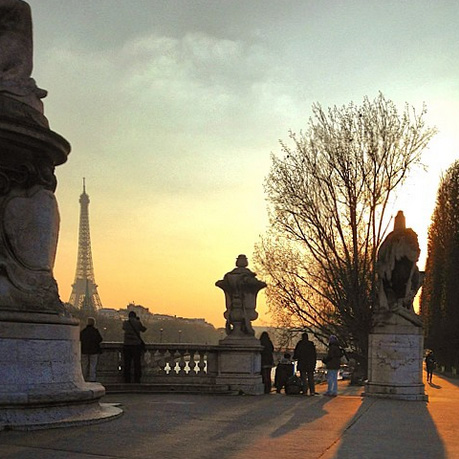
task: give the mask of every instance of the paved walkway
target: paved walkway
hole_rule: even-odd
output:
[[[340,395],[335,398],[321,396],[311,397],[274,394],[256,397],[251,396],[142,394],[108,395],[103,401],[121,403],[125,411],[123,416],[113,421],[89,426],[28,432],[0,432],[0,459],[112,459],[116,458],[199,459],[317,458],[402,459],[426,459],[459,458],[459,381],[434,376],[434,384],[426,386],[429,403],[365,398],[360,397],[361,388],[350,387],[344,382],[340,382]],[[319,392],[324,392],[324,386],[318,386]]]

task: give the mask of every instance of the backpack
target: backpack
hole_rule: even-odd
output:
[[[301,380],[298,376],[294,375],[287,380],[285,387],[285,393],[288,395],[293,395],[300,394],[303,389],[303,384]]]

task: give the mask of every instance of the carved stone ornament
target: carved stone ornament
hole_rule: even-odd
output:
[[[228,335],[254,336],[254,330],[251,324],[253,320],[257,319],[258,315],[256,311],[256,298],[259,291],[266,287],[266,283],[257,279],[255,274],[247,268],[248,262],[246,255],[239,255],[236,261],[236,268],[226,274],[222,280],[217,281],[215,285],[223,290],[225,294],[226,310],[224,314],[226,321],[226,331]]]
[[[53,270],[59,227],[59,215],[54,191],[56,187],[55,166],[65,162],[71,148],[66,140],[50,130],[40,100],[47,92],[38,88],[30,76],[32,68],[32,26],[30,8],[27,3],[19,0],[0,0],[0,429],[31,429],[47,427],[63,427],[81,423],[88,424],[118,416],[123,412],[118,408],[108,410],[98,402],[106,390],[98,383],[85,383],[81,370],[79,331],[79,322],[68,314],[60,300]]]
[[[31,9],[26,2],[19,0],[0,0],[0,94],[16,100],[30,106],[43,114],[43,105],[40,99],[47,95],[46,91],[37,87],[35,82],[31,76],[33,65],[33,47]]]
[[[48,122],[43,113],[43,105],[40,99],[46,96],[46,91],[38,88],[31,77],[32,67],[32,24],[30,7],[26,2],[19,0],[0,0],[0,313],[31,312],[62,314],[63,310],[53,272],[59,225],[59,214],[54,193],[57,182],[54,173],[55,166],[65,162],[70,151],[70,146],[66,140],[50,130]]]

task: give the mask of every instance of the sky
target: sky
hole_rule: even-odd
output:
[[[439,130],[422,157],[427,169],[414,171],[396,200],[393,211],[404,210],[408,225],[418,233],[422,251],[419,267],[425,263],[427,234],[440,176],[459,156],[459,2],[436,0],[391,1],[353,0],[342,1],[274,0],[30,0],[34,27],[34,78],[49,94],[43,101],[51,129],[66,138],[73,147],[67,162],[56,169],[61,226],[54,273],[63,302],[69,299],[76,268],[79,216],[83,176],[90,199],[89,214],[95,277],[103,306],[119,309],[131,302],[150,308],[150,312],[203,318],[217,326],[223,326],[224,294],[214,283],[233,268],[237,254],[246,254],[251,262],[254,245],[269,227],[263,183],[271,164],[271,153],[280,154],[279,139],[287,140],[289,129],[298,132],[306,127],[313,102],[325,107],[363,101],[364,96],[374,99],[380,91],[402,110],[406,102],[420,110],[424,102],[428,108],[427,122]],[[263,294],[259,295],[257,326],[272,323]]]

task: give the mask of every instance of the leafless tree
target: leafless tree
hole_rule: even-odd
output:
[[[407,104],[400,114],[393,102],[380,95],[372,102],[366,97],[360,107],[352,103],[346,106],[324,109],[318,104],[313,105],[307,130],[298,134],[290,132],[290,145],[281,141],[282,156],[272,156],[272,167],[265,184],[270,216],[271,229],[255,248],[255,260],[260,277],[269,283],[267,292],[268,304],[275,316],[290,320],[293,326],[302,326],[323,340],[331,333],[337,333],[343,344],[352,348],[365,364],[373,309],[376,298],[375,265],[377,249],[385,235],[388,222],[388,205],[395,189],[401,185],[412,167],[420,164],[421,154],[437,130],[425,125],[425,105],[419,114]]]

